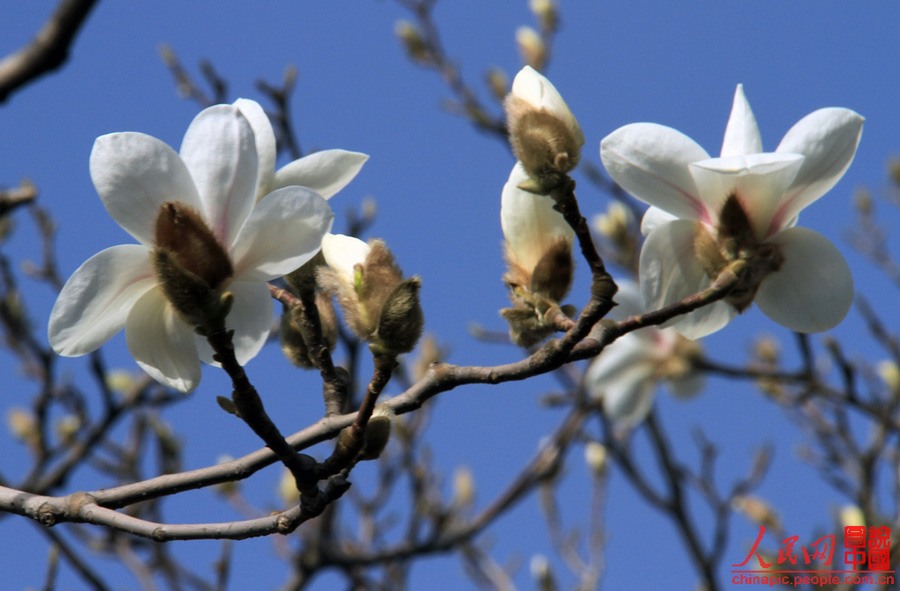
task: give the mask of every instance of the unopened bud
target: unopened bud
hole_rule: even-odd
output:
[[[856,505],[846,505],[841,508],[839,516],[840,520],[840,524],[842,528],[856,526],[865,526],[866,524],[865,516],[862,510]]]
[[[900,158],[894,157],[890,159],[889,165],[889,174],[892,181],[895,185],[900,185]]]
[[[376,337],[375,342],[392,352],[401,353],[412,351],[421,335],[424,325],[424,317],[419,300],[419,290],[421,286],[421,280],[417,277],[413,277],[399,283],[388,298],[383,307],[376,331]]]
[[[873,210],[873,204],[871,194],[867,189],[858,189],[853,196],[854,205],[858,213],[863,216],[868,216],[872,214]]]
[[[24,443],[33,443],[39,438],[38,427],[34,416],[32,412],[26,409],[18,407],[15,407],[8,410],[6,415],[8,428],[13,438]]]
[[[780,347],[777,341],[772,336],[764,336],[757,339],[754,344],[754,353],[757,359],[762,363],[768,366],[777,366],[780,359]]]
[[[516,157],[530,176],[539,185],[533,190],[547,194],[561,182],[563,177],[577,165],[580,158],[580,150],[585,141],[581,128],[557,90],[546,78],[527,65],[517,75],[513,82],[511,91],[504,104],[507,115],[511,144]]]
[[[321,251],[321,249],[315,256],[299,268],[285,276],[286,281],[296,294],[300,294],[313,291],[316,286],[316,277],[318,268],[325,265],[326,263]]]
[[[395,34],[401,42],[409,57],[415,61],[422,63],[427,63],[432,58],[419,29],[416,25],[406,20],[399,20],[395,25],[394,30]]]
[[[77,434],[81,427],[81,421],[77,415],[69,414],[58,420],[55,424],[55,432],[57,437],[65,444],[70,444],[74,441]]]
[[[300,499],[300,494],[293,476],[290,471],[284,469],[280,478],[277,489],[278,494],[284,506],[292,506],[297,504]]]
[[[546,60],[547,54],[546,46],[539,33],[532,28],[527,26],[520,26],[516,32],[516,43],[523,62],[538,71],[542,70]]]
[[[376,406],[366,426],[363,447],[360,453],[360,459],[365,461],[377,459],[383,452],[389,440],[391,433],[392,425],[395,415],[391,407],[386,404],[381,404]]]
[[[509,92],[509,78],[505,71],[497,67],[493,67],[488,70],[485,76],[487,85],[492,95],[498,100],[503,100]]]
[[[608,465],[608,452],[605,446],[596,441],[590,441],[585,447],[585,460],[587,465],[595,477],[601,477],[605,475]]]
[[[135,385],[135,375],[131,372],[119,369],[107,372],[105,382],[110,391],[119,395],[124,395],[132,390]]]
[[[895,361],[883,360],[877,366],[878,373],[894,397],[900,395],[900,368]]]
[[[455,506],[462,507],[469,506],[474,502],[475,496],[475,488],[474,477],[470,469],[466,466],[460,466],[454,469],[452,483],[453,494],[452,501]]]
[[[557,588],[555,581],[549,562],[546,557],[540,554],[535,554],[530,561],[530,571],[532,576],[535,581],[538,591],[555,591]]]
[[[732,501],[732,505],[735,510],[739,511],[749,518],[753,522],[773,530],[780,530],[780,520],[777,514],[771,506],[765,501],[757,497],[749,495],[736,496]]]
[[[558,24],[558,8],[556,0],[530,0],[529,5],[532,12],[538,20],[542,29],[552,31],[556,29]]]

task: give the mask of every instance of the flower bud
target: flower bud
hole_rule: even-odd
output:
[[[559,21],[558,6],[556,0],[530,0],[529,5],[530,9],[537,19],[542,29],[552,31],[556,30]]]
[[[67,414],[55,422],[55,435],[65,444],[70,445],[75,441],[75,438],[82,425],[79,417],[73,414]]]
[[[297,488],[296,482],[293,476],[289,470],[283,469],[277,488],[277,492],[284,506],[293,506],[300,502],[300,494]]]
[[[866,524],[865,516],[862,510],[856,505],[846,505],[841,508],[839,517],[841,528],[856,526],[865,526]]]
[[[498,100],[503,100],[509,92],[509,78],[505,71],[497,67],[493,67],[488,70],[485,76],[488,88],[489,88],[493,96]]]
[[[549,81],[530,66],[526,66],[515,77],[511,91],[504,104],[507,115],[510,140],[514,153],[528,174],[539,185],[539,192],[547,193],[561,182],[563,177],[577,165],[585,138],[578,123],[559,93]]]
[[[386,404],[381,404],[376,406],[366,426],[364,438],[364,444],[359,456],[360,460],[374,460],[379,457],[385,448],[390,438],[392,425],[395,415],[393,409]]]
[[[453,471],[452,488],[453,491],[452,504],[458,507],[463,507],[471,505],[474,501],[475,497],[475,488],[474,477],[470,469],[465,466],[459,466]]]
[[[900,396],[900,368],[895,361],[888,360],[883,360],[877,364],[877,371],[880,376],[888,388],[892,396],[895,397]]]
[[[401,271],[383,241],[375,240],[369,245],[356,238],[339,235],[327,235],[323,241],[323,254],[329,267],[321,269],[318,274],[319,284],[325,292],[336,295],[347,323],[359,338],[370,342],[372,348],[388,354],[397,354],[412,351],[421,334],[424,320],[418,296],[421,280],[417,277],[404,280]]]
[[[539,33],[532,28],[527,26],[520,26],[516,32],[516,43],[523,62],[527,65],[539,71],[543,69],[547,56],[547,50],[544,42]]]
[[[771,506],[765,501],[757,497],[749,495],[736,496],[732,501],[733,508],[747,516],[751,521],[755,523],[776,531],[780,530],[780,520],[777,514]]]
[[[302,312],[300,306],[285,310],[281,317],[280,340],[282,351],[286,358],[297,367],[310,369],[316,366],[303,336],[300,324]],[[316,294],[315,303],[318,313],[323,341],[329,351],[333,351],[336,345],[338,336],[336,315],[330,298],[321,292]]]
[[[587,465],[595,477],[601,477],[605,475],[608,464],[608,452],[605,446],[596,441],[590,441],[585,447],[585,460]]]
[[[33,413],[25,408],[15,407],[8,410],[6,415],[8,428],[13,438],[21,442],[32,444],[39,439],[38,427]]]
[[[227,310],[223,310],[218,291],[225,281],[233,275],[233,269],[227,253],[206,224],[201,215],[179,202],[167,202],[161,207],[157,217],[155,230],[156,246],[153,256],[154,268],[161,287],[167,298],[185,322],[192,326],[202,326],[212,315],[227,314]]]
[[[554,576],[548,560],[544,555],[536,554],[530,559],[530,572],[536,583],[536,588],[540,591],[556,591],[557,588]]]
[[[431,55],[418,27],[409,21],[405,20],[399,20],[395,25],[394,30],[395,34],[403,45],[408,56],[415,61],[423,64],[431,61]]]

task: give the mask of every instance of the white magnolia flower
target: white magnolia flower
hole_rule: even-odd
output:
[[[698,338],[720,329],[754,300],[771,319],[790,329],[802,332],[819,332],[833,327],[844,318],[853,300],[853,284],[849,268],[837,248],[819,233],[795,226],[799,212],[830,190],[846,171],[854,157],[865,119],[845,108],[824,108],[809,114],[791,128],[773,153],[763,153],[761,139],[755,118],[739,84],[719,159],[711,157],[694,141],[674,129],[650,123],[630,124],[615,131],[601,142],[601,159],[613,179],[634,196],[652,205],[643,222],[643,231],[649,234],[640,257],[641,288],[648,308],[658,309],[708,287],[723,266],[736,259],[747,261],[749,270],[742,285],[725,301],[720,301],[674,320],[671,325],[690,338]]]
[[[190,123],[179,154],[158,139],[131,131],[98,137],[90,157],[91,178],[109,214],[140,244],[112,246],[89,259],[67,281],[52,311],[49,324],[49,340],[54,350],[64,356],[78,356],[94,351],[124,327],[129,350],[140,366],[155,379],[182,392],[195,388],[201,377],[200,360],[212,362],[212,349],[181,316],[164,294],[158,262],[160,228],[167,214],[192,218],[194,234],[175,231],[176,240],[206,239],[203,252],[224,252],[217,262],[225,268],[208,286],[216,293],[233,292],[234,304],[226,319],[227,328],[235,330],[233,342],[237,359],[242,365],[257,354],[269,335],[274,309],[266,282],[292,271],[314,256],[334,217],[325,199],[308,188],[293,186],[277,189],[253,207],[259,180],[256,141],[250,123],[236,106],[219,105],[204,110]],[[178,254],[179,244],[171,245],[186,266],[195,264],[201,275],[206,261],[191,261],[190,250]]]
[[[651,326],[624,335],[608,346],[590,365],[585,375],[585,383],[589,394],[601,400],[607,416],[618,425],[629,428],[639,424],[648,414],[652,406],[658,384],[663,381],[677,398],[686,399],[700,392],[704,383],[704,375],[692,369],[691,360],[700,354],[699,344],[682,337],[674,328],[661,329]],[[619,290],[616,296],[617,305],[612,315],[622,319],[645,312],[637,285],[628,281],[618,281]]]
[[[528,175],[521,164],[517,161],[503,189],[501,200],[501,227],[514,261],[530,274],[547,252],[561,239],[573,245],[575,234],[571,227],[560,213],[553,208],[554,202],[549,196],[535,194],[517,187],[529,179]]]
[[[365,154],[337,149],[319,151],[289,163],[276,171],[275,167],[277,154],[276,139],[269,119],[260,105],[254,101],[247,99],[238,99],[234,104],[248,121],[253,131],[259,163],[256,197],[257,201],[266,195],[277,189],[295,185],[309,188],[328,200],[349,183],[358,173],[369,157]]]

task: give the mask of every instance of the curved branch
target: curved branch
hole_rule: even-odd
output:
[[[48,20],[30,43],[4,59],[0,63],[0,103],[5,102],[12,93],[32,81],[62,66],[69,57],[70,48],[76,36],[97,0],[62,0]]]

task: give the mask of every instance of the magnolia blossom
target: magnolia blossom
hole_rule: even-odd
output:
[[[585,138],[580,126],[560,94],[548,79],[529,66],[525,66],[516,76],[504,105],[507,114],[511,145],[517,159],[539,188],[551,188],[557,185],[565,175],[577,165]]]
[[[608,346],[591,364],[585,376],[585,384],[590,395],[601,400],[607,416],[618,425],[628,428],[635,426],[644,419],[652,407],[658,383],[663,382],[676,397],[683,399],[699,394],[704,382],[703,374],[693,370],[691,360],[700,354],[699,345],[683,337],[673,328],[661,329],[651,326],[624,335]],[[643,313],[642,298],[635,283],[618,280],[619,290],[616,296],[617,305],[612,315],[622,318]]]
[[[512,261],[530,274],[545,255],[561,239],[571,246],[574,242],[574,232],[561,214],[553,208],[554,202],[549,196],[540,195],[518,188],[530,178],[520,163],[517,162],[512,170],[508,180],[503,189],[501,200],[501,224]]]
[[[709,286],[721,270],[737,259],[746,263],[740,283],[727,300],[719,301],[671,322],[684,335],[694,339],[719,330],[755,299],[761,310],[772,319],[790,329],[802,332],[819,332],[833,327],[844,318],[853,300],[853,284],[849,268],[837,248],[819,233],[795,226],[799,212],[830,190],[845,172],[854,158],[864,119],[853,111],[841,108],[824,108],[809,114],[791,128],[773,153],[763,153],[758,127],[742,87],[738,86],[719,158],[712,158],[694,141],[674,129],[650,123],[631,124],[617,130],[601,141],[601,159],[612,178],[635,197],[652,205],[643,222],[643,231],[648,235],[642,251],[640,265],[641,287],[647,306],[654,310],[678,301]]]
[[[201,377],[200,360],[212,362],[212,350],[166,295],[159,258],[165,248],[174,251],[173,256],[185,266],[181,274],[207,286],[213,294],[234,293],[234,302],[225,324],[234,332],[233,343],[237,360],[243,364],[256,355],[268,337],[273,317],[273,306],[266,282],[294,270],[315,255],[334,217],[325,199],[308,188],[293,186],[277,189],[254,206],[258,185],[265,176],[259,173],[257,146],[259,142],[241,108],[221,104],[202,111],[188,127],[179,154],[158,139],[131,131],[98,137],[90,157],[90,175],[107,212],[140,244],[112,246],[89,259],[68,279],[52,311],[49,324],[49,338],[52,348],[61,355],[74,356],[91,353],[124,327],[128,348],[139,365],[155,379],[182,392],[195,388]],[[212,262],[191,257],[199,245],[200,252],[216,254],[219,269],[207,274]],[[191,221],[190,227],[173,226],[163,246],[162,230],[171,218]]]
[[[260,105],[254,101],[247,99],[238,99],[234,104],[249,123],[253,131],[259,164],[256,193],[257,200],[277,189],[294,185],[306,187],[328,199],[349,183],[357,174],[369,157],[365,154],[337,149],[325,150],[313,153],[292,162],[275,171],[277,151],[275,135],[268,117]]]

